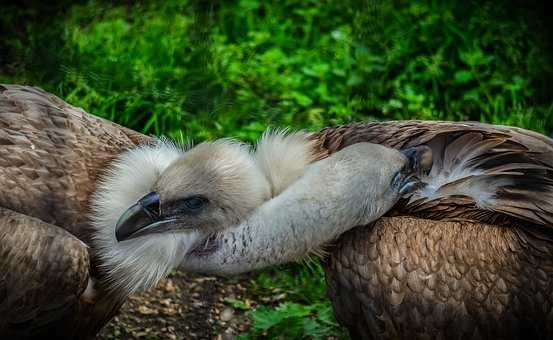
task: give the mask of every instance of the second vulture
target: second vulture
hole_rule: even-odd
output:
[[[397,204],[386,217],[367,227],[354,229],[341,237],[326,264],[328,291],[338,320],[348,328],[353,339],[553,339],[553,141],[543,135],[519,128],[473,123],[423,122],[386,122],[382,123],[352,125],[323,131],[315,136],[326,150],[335,151],[357,142],[371,142],[399,149],[428,145],[432,150],[433,166],[420,177],[426,186],[408,199]]]
[[[337,318],[349,331],[352,339],[553,339],[553,141],[541,134],[518,128],[466,122],[460,123],[424,121],[406,121],[355,124],[326,129],[311,135],[309,141],[295,141],[309,146],[305,152],[320,158],[358,143],[370,142],[405,151],[429,149],[418,157],[417,174],[423,182],[414,193],[396,204],[385,216],[374,223],[345,233],[329,250],[330,254],[325,263],[328,292]],[[239,272],[241,267],[232,265],[225,248],[211,254],[209,259],[195,264],[194,269]],[[278,182],[290,168],[295,173],[301,170],[277,159],[265,159],[264,170],[274,187],[282,189]],[[300,237],[305,244],[305,249],[316,253],[317,241],[292,230],[293,237]],[[261,251],[254,240],[248,240],[241,248],[253,258]],[[355,201],[344,200],[343,205],[356,205]],[[265,246],[288,247],[267,242]],[[338,230],[348,229],[336,224]]]

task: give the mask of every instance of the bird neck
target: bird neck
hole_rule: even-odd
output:
[[[205,252],[196,248],[181,265],[182,269],[195,272],[233,274],[298,260],[319,250],[321,246],[353,227],[370,223],[380,217],[398,201],[397,189],[390,186],[391,173],[399,170],[400,166],[379,166],[385,161],[367,158],[367,152],[363,150],[363,146],[355,146],[356,150],[341,154],[334,154],[331,159],[322,160],[309,166],[305,175],[295,182],[280,195],[267,202],[256,210],[247,220],[235,227],[224,230],[212,244],[205,247],[216,247]]]

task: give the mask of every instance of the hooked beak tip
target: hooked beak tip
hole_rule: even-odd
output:
[[[137,233],[144,229],[153,223],[160,221],[160,203],[159,194],[155,192],[151,192],[143,197],[135,204],[130,207],[124,212],[116,223],[115,232],[116,241],[120,242],[132,238],[137,235]]]

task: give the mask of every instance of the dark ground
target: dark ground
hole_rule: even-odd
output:
[[[239,333],[249,330],[249,321],[244,311],[234,309],[224,300],[229,299],[239,299],[254,307],[256,302],[245,296],[251,277],[247,275],[230,278],[219,278],[193,275],[176,272],[167,279],[161,282],[155,290],[130,297],[117,316],[105,327],[97,338],[98,340],[111,339],[234,339]]]

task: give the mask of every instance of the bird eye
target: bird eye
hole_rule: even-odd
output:
[[[195,196],[184,199],[183,204],[186,209],[192,211],[197,211],[203,208],[207,203],[207,199],[198,196]]]

